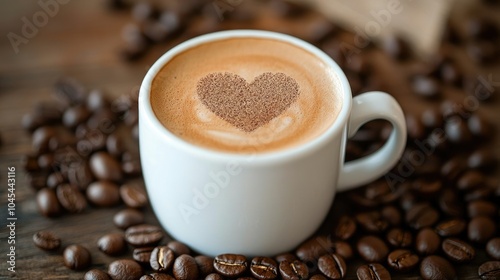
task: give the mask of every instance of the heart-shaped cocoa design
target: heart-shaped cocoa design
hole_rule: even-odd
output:
[[[267,123],[285,111],[291,104],[295,102],[299,95],[299,86],[294,79],[282,73],[274,73],[266,72],[257,77],[253,82],[249,83],[244,79],[238,75],[230,73],[212,73],[199,80],[197,87],[197,93],[202,103],[218,116],[231,124],[244,131],[250,132]]]

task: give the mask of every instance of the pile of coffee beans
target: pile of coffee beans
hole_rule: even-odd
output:
[[[80,244],[72,244],[62,250],[64,265],[71,269],[86,270],[85,279],[298,279],[382,279],[418,277],[425,279],[457,279],[462,266],[475,267],[479,279],[500,279],[500,184],[494,177],[498,160],[490,149],[496,135],[490,120],[481,113],[482,105],[493,101],[498,89],[462,68],[454,52],[442,51],[431,62],[421,62],[408,73],[408,88],[401,88],[430,105],[419,113],[407,113],[408,144],[401,162],[380,180],[350,192],[338,194],[330,215],[316,235],[293,250],[276,256],[247,257],[234,252],[212,257],[197,254],[180,242],[167,240],[165,232],[156,224],[145,224],[144,210],[148,203],[142,181],[137,142],[137,95],[128,95],[112,101],[100,90],[87,90],[77,81],[67,78],[59,80],[54,90],[57,101],[40,103],[23,118],[23,125],[31,134],[33,152],[25,157],[24,166],[30,177],[30,184],[36,191],[36,201],[41,214],[50,218],[124,204],[128,207],[109,218],[120,231],[97,237],[95,241],[101,252],[114,258],[105,271],[93,268],[89,250]],[[376,64],[362,53],[380,51],[401,69],[415,61],[408,44],[399,37],[389,37],[381,45],[381,49],[368,42],[359,53],[341,48],[352,42],[353,34],[330,23],[319,14],[280,0],[244,2],[245,7],[224,11],[222,21],[214,10],[214,3],[234,3],[239,1],[211,1],[196,4],[192,1],[180,1],[172,8],[160,8],[146,1],[130,6],[126,1],[109,1],[112,7],[129,9],[134,21],[123,30],[126,46],[124,53],[126,59],[138,59],[154,45],[166,48],[175,37],[184,39],[204,33],[230,28],[259,28],[289,33],[315,44],[336,60],[346,73],[355,95],[368,90],[381,89],[392,82],[391,77],[378,77]],[[500,34],[498,25],[480,15],[472,15],[462,30],[450,23],[441,48],[464,50],[463,54],[479,66],[494,63],[499,51]],[[376,151],[386,140],[392,128],[385,123],[371,122],[364,126],[347,144],[347,159],[353,159]],[[56,232],[40,231],[33,236],[34,245],[45,250],[60,250],[62,243]],[[463,102],[456,102],[442,93],[445,88],[452,88]],[[263,17],[273,17],[277,24],[261,25]],[[496,10],[497,1],[482,1]],[[294,24],[300,29],[285,28]]]

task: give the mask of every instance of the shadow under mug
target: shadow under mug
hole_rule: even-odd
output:
[[[213,256],[224,253],[236,253],[251,256],[261,255],[270,256],[280,253],[290,251],[316,231],[328,213],[333,202],[336,191],[343,191],[369,182],[379,177],[392,168],[399,159],[406,143],[406,127],[402,109],[392,96],[381,92],[368,92],[352,98],[350,87],[344,73],[331,58],[313,45],[291,36],[267,31],[247,30],[231,30],[204,35],[187,41],[171,49],[156,61],[146,75],[140,88],[139,103],[139,131],[140,153],[146,188],[152,207],[159,221],[172,237],[186,244],[200,253]],[[179,138],[167,130],[155,116],[150,101],[151,84],[156,74],[177,54],[204,43],[238,37],[280,40],[299,47],[319,57],[334,73],[340,82],[343,105],[337,118],[327,130],[317,138],[299,146],[273,152],[252,155],[234,154],[207,149],[193,145]],[[375,119],[386,119],[394,126],[390,137],[382,147],[371,155],[352,161],[344,162],[346,141],[355,134],[361,125]]]

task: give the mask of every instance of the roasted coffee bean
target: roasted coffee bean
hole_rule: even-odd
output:
[[[442,212],[449,216],[456,217],[462,217],[464,212],[463,203],[459,198],[455,190],[449,189],[449,188],[444,190],[441,194],[438,199],[439,201],[439,206]]]
[[[173,264],[175,259],[175,255],[173,251],[169,248],[166,246],[157,246],[159,247],[155,247],[151,253],[150,258],[150,265],[153,270],[161,272],[165,272],[171,268]]]
[[[345,216],[341,216],[334,230],[334,233],[336,237],[342,240],[348,240],[353,236],[356,231],[357,225],[356,227],[356,223],[351,217],[344,215]]]
[[[278,266],[276,262],[271,258],[267,257],[254,257],[251,262],[250,265],[250,271],[253,276],[258,279],[264,280],[265,279],[273,279],[277,277],[278,275]]]
[[[439,248],[440,246],[441,240],[438,234],[433,230],[429,228],[425,228],[420,230],[416,237],[415,246],[416,251],[422,255],[431,255],[435,253]]]
[[[344,241],[335,241],[332,243],[331,252],[332,253],[334,253],[340,256],[346,260],[348,260],[352,258],[354,254],[353,255],[353,250],[350,244]]]
[[[459,190],[465,191],[469,191],[482,186],[484,185],[484,178],[483,174],[477,171],[471,170],[472,171],[468,171],[461,176],[458,180],[456,185]]]
[[[380,212],[382,216],[390,225],[395,226],[399,226],[401,223],[401,219],[402,219],[400,210],[399,210],[395,207],[390,205],[383,207]]]
[[[117,182],[121,181],[123,177],[121,166],[117,160],[112,157],[112,156],[105,152],[97,152],[91,156],[89,161],[91,170],[95,177],[101,180],[108,180],[112,181]]]
[[[436,98],[438,97],[440,93],[439,82],[434,78],[426,76],[417,76],[415,77],[414,77],[411,85],[412,85],[413,92],[419,96],[426,98]]]
[[[481,200],[490,198],[493,194],[495,190],[494,189],[494,188],[487,185],[486,185],[482,187],[479,187],[468,192],[463,196],[463,200],[469,202],[475,201],[476,200]]]
[[[58,81],[55,85],[55,94],[58,99],[68,105],[74,105],[82,103],[86,97],[86,92],[84,87],[76,80],[68,77],[64,77]]]
[[[104,207],[109,207],[118,205],[120,202],[119,186],[114,183],[109,181],[98,181],[91,183],[88,187],[86,191],[86,195],[89,201],[93,204],[97,206]]]
[[[141,212],[137,210],[133,209],[125,209],[115,214],[115,215],[113,219],[114,224],[119,228],[124,230],[132,226],[138,225],[143,223],[144,221],[144,214]]]
[[[45,153],[47,154],[42,154],[38,156],[37,162],[40,169],[44,171],[49,171],[52,167],[53,169],[54,161],[55,163],[54,155],[50,153]]]
[[[49,217],[53,217],[61,214],[61,210],[62,210],[57,198],[55,191],[52,189],[47,188],[43,188],[38,191],[36,195],[36,199],[39,212],[43,215]]]
[[[298,260],[291,261],[285,260],[279,263],[279,269],[281,276],[284,280],[294,280],[307,279],[309,275],[309,271],[308,266],[304,263]]]
[[[205,278],[205,280],[224,280],[224,277],[217,273],[212,273],[208,275]]]
[[[491,136],[493,132],[493,130],[491,124],[484,118],[476,114],[473,114],[467,121],[467,125],[470,132],[475,136],[477,136],[481,138],[487,138]],[[472,90],[476,91],[478,87],[478,86],[474,86]],[[489,92],[485,93],[489,96],[492,94],[488,91]],[[475,80],[476,83],[479,82],[476,78]],[[483,88],[480,84],[479,88]],[[486,94],[481,94],[484,96]],[[473,94],[475,95],[475,92]]]
[[[66,210],[71,213],[80,213],[84,211],[87,206],[87,201],[84,195],[80,191],[77,187],[69,184],[62,184],[57,187],[56,192],[57,197],[59,202],[62,206]]]
[[[425,203],[421,203],[416,205],[409,210],[406,214],[406,220],[409,225],[416,230],[434,225],[439,219],[439,213],[431,206]]]
[[[445,129],[446,136],[449,141],[454,144],[459,144],[463,145],[468,143],[472,140],[472,135],[465,122],[461,118],[457,117],[453,117],[448,119],[445,123],[444,129]]]
[[[178,241],[170,241],[169,243],[168,241],[167,247],[171,249],[177,257],[183,254],[188,254],[188,256],[191,252],[189,248],[185,244]]]
[[[37,128],[32,134],[32,147],[33,151],[37,154],[40,154],[49,150],[49,142],[52,138],[56,136],[56,132],[57,133],[55,128],[50,126],[44,126]]]
[[[213,265],[216,271],[224,276],[229,277],[236,277],[242,274],[247,270],[248,264],[245,256],[241,255],[233,254],[223,254],[215,257]]]
[[[469,202],[467,208],[468,216],[472,218],[479,216],[485,216],[494,217],[496,214],[497,208],[495,204],[489,201],[483,200],[477,200]]]
[[[454,219],[450,220],[444,221],[436,225],[435,229],[438,234],[443,237],[447,237],[454,236],[461,234],[465,229],[467,225],[465,221],[461,219]]]
[[[445,259],[441,257],[433,255],[434,256],[429,256],[423,259],[420,265],[420,273],[421,277],[425,280],[453,280],[457,279],[457,275],[452,265]]]
[[[496,280],[500,279],[500,261],[491,261],[483,263],[480,267],[479,266],[478,273],[479,277],[483,280]]]
[[[377,263],[371,263],[373,264],[368,264],[360,266],[358,268],[356,272],[357,278],[359,280],[390,280],[391,276],[388,270],[383,266]]]
[[[415,254],[408,250],[403,249],[399,249],[389,253],[389,254],[387,258],[388,265],[394,269],[398,271],[407,271],[411,270],[416,267],[419,262],[419,257]]]
[[[401,195],[400,200],[400,205],[403,210],[408,211],[418,204],[420,203],[419,199],[416,195],[411,192],[405,192]]]
[[[83,279],[86,280],[111,280],[110,276],[105,272],[99,269],[92,269],[88,271],[85,274]]]
[[[442,177],[448,181],[453,182],[458,179],[461,174],[466,170],[466,163],[460,158],[456,157],[447,161],[442,167],[440,172]]]
[[[133,208],[139,208],[143,207],[147,204],[148,200],[147,195],[143,187],[140,186],[136,184],[128,183],[121,186],[120,187],[120,191],[119,189],[121,199],[122,199],[127,206]]]
[[[365,236],[360,239],[357,244],[357,248],[358,252],[361,257],[368,262],[380,262],[384,260],[388,254],[389,250],[387,246],[384,241],[379,238],[375,236]]]
[[[429,109],[423,111],[421,117],[422,123],[425,127],[433,129],[436,128],[441,127],[443,124],[443,116],[439,110]]]
[[[331,279],[343,279],[347,272],[347,268],[345,262],[342,257],[336,254],[328,254],[321,256],[318,260],[318,267],[321,272],[327,277]]]
[[[480,243],[485,243],[495,235],[496,227],[495,222],[491,218],[482,216],[472,218],[469,222],[468,227],[468,237],[470,241]]]
[[[100,250],[106,254],[112,256],[122,254],[126,249],[127,244],[126,243],[123,234],[119,233],[111,233],[103,236],[98,240],[97,245],[99,249]]]
[[[62,117],[62,122],[65,126],[69,128],[73,128],[87,120],[90,115],[90,111],[83,105],[79,105],[71,107],[67,109],[66,109]]]
[[[497,164],[497,160],[495,156],[489,150],[483,149],[479,149],[481,150],[477,150],[471,154],[469,156],[467,160],[467,164],[469,168],[482,170],[484,171],[488,171],[494,168]]]
[[[361,213],[356,215],[356,220],[364,230],[370,233],[379,233],[384,231],[388,228],[389,224],[383,218],[380,213],[376,211],[371,211],[373,212],[369,212]]]
[[[203,255],[199,255],[194,258],[197,264],[199,272],[199,276],[203,278],[210,274],[215,272],[214,268],[213,267],[213,258]]]
[[[441,190],[442,186],[442,185],[441,181],[437,180],[433,181],[421,180],[417,180],[412,183],[411,188],[420,195],[426,197],[434,196],[435,194]],[[435,174],[439,173],[440,162],[436,162],[436,166],[435,170],[431,171],[428,169],[425,174]],[[427,162],[422,166],[426,166],[426,168],[430,168],[428,162]],[[429,156],[426,160],[429,161],[430,157]]]
[[[490,257],[494,258],[492,259],[500,260],[500,237],[497,237],[492,239],[487,243],[486,247],[486,251]]]
[[[133,260],[125,259],[116,260],[109,264],[108,269],[108,274],[112,279],[116,280],[120,279],[121,280],[139,280],[143,273],[142,268],[138,263]]]
[[[129,227],[125,232],[125,240],[131,245],[135,247],[142,247],[154,245],[158,243],[162,239],[164,234],[160,228],[156,226],[152,225],[144,224],[140,224],[142,225],[137,225]]]
[[[64,262],[65,266],[73,270],[79,270],[87,268],[91,263],[91,256],[89,251],[84,247],[80,245],[71,245],[66,247],[63,253]]]
[[[59,248],[61,244],[61,240],[57,235],[50,231],[39,231],[33,235],[33,241],[36,246],[44,250],[55,250]]]
[[[407,130],[408,136],[412,139],[423,139],[426,135],[426,133],[424,125],[422,124],[420,119],[413,115],[406,115],[405,119],[406,121]]]
[[[148,275],[144,275],[138,280],[174,280],[176,279],[172,276],[167,274],[161,273],[153,273]]]
[[[138,159],[133,159],[131,160],[123,161],[122,166],[122,171],[123,171],[125,175],[132,176],[136,176],[141,174],[142,170],[140,162]]]
[[[94,180],[91,172],[90,169],[87,164],[83,164],[76,166],[72,166],[67,169],[67,174],[68,182],[73,185],[78,186],[79,190],[86,191],[90,183]]]
[[[46,186],[50,188],[55,188],[59,185],[65,182],[64,176],[59,172],[54,172],[50,174],[47,176]]]
[[[134,260],[142,264],[149,264],[151,256],[152,251],[156,248],[154,247],[143,247],[139,248],[135,248],[133,251],[133,252],[132,256]]]
[[[316,260],[321,256],[332,252],[333,243],[331,239],[325,236],[317,236],[308,240],[303,243],[297,248],[296,253],[297,257],[304,262]]]
[[[412,239],[412,235],[410,231],[407,231],[400,228],[394,228],[389,231],[386,236],[388,243],[397,248],[405,248],[411,246],[413,241]]]
[[[456,262],[467,262],[472,260],[475,256],[475,251],[473,247],[465,242],[459,239],[455,238],[448,238],[443,240],[442,247],[443,252],[448,256],[448,258]]]
[[[87,108],[92,111],[96,111],[107,107],[110,106],[110,102],[102,90],[98,89],[94,89],[89,92],[89,93],[87,97],[86,104]]]
[[[275,260],[279,263],[286,260],[286,261],[291,262],[292,262],[298,259],[295,254],[289,253],[285,253],[275,256]]]
[[[327,278],[321,274],[318,274],[311,276],[310,280],[327,280]]]
[[[176,258],[173,265],[173,268],[172,268],[175,279],[180,280],[197,280],[199,275],[198,267],[197,266],[196,262],[192,256],[185,254],[183,254]]]

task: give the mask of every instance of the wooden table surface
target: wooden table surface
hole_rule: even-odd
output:
[[[165,50],[167,46],[155,47],[145,58],[133,63],[123,62],[118,54],[122,47],[121,31],[124,24],[130,21],[130,15],[126,12],[111,12],[104,7],[104,1],[70,1],[66,4],[59,4],[57,13],[51,16],[30,34],[15,46],[9,41],[8,33],[22,35],[25,18],[30,21],[42,10],[36,1],[0,1],[0,132],[1,136],[0,157],[0,224],[0,279],[80,279],[85,272],[74,272],[63,266],[61,253],[47,253],[35,247],[32,241],[33,233],[43,229],[51,229],[60,235],[64,246],[74,243],[81,243],[91,250],[94,267],[104,269],[114,258],[106,256],[97,249],[96,240],[105,233],[119,231],[112,225],[112,216],[124,206],[108,209],[91,209],[80,215],[67,215],[53,219],[45,218],[38,213],[34,197],[35,192],[28,186],[21,162],[22,156],[31,150],[30,135],[21,128],[21,116],[31,111],[37,102],[52,99],[52,87],[59,77],[68,76],[76,78],[89,88],[102,88],[113,98],[136,90],[149,66]],[[7,223],[7,192],[6,179],[8,167],[16,167],[15,214],[16,220],[15,237],[16,273],[9,273],[6,255],[9,251]],[[393,92],[407,113],[430,104],[421,102],[408,92]],[[458,267],[460,279],[477,279],[477,265],[485,260],[484,251],[471,264]],[[499,118],[500,104],[497,99],[482,105],[482,111],[489,119],[494,119],[497,130],[500,126]],[[500,92],[500,68],[495,66],[476,73],[484,75],[491,74],[496,83],[496,92]],[[491,147],[493,152],[500,157],[500,141],[494,141]],[[147,208],[146,221],[156,223],[153,213]],[[402,80],[393,87],[399,88],[397,84],[405,82],[404,75],[393,80]],[[401,275],[392,279],[419,279]]]

